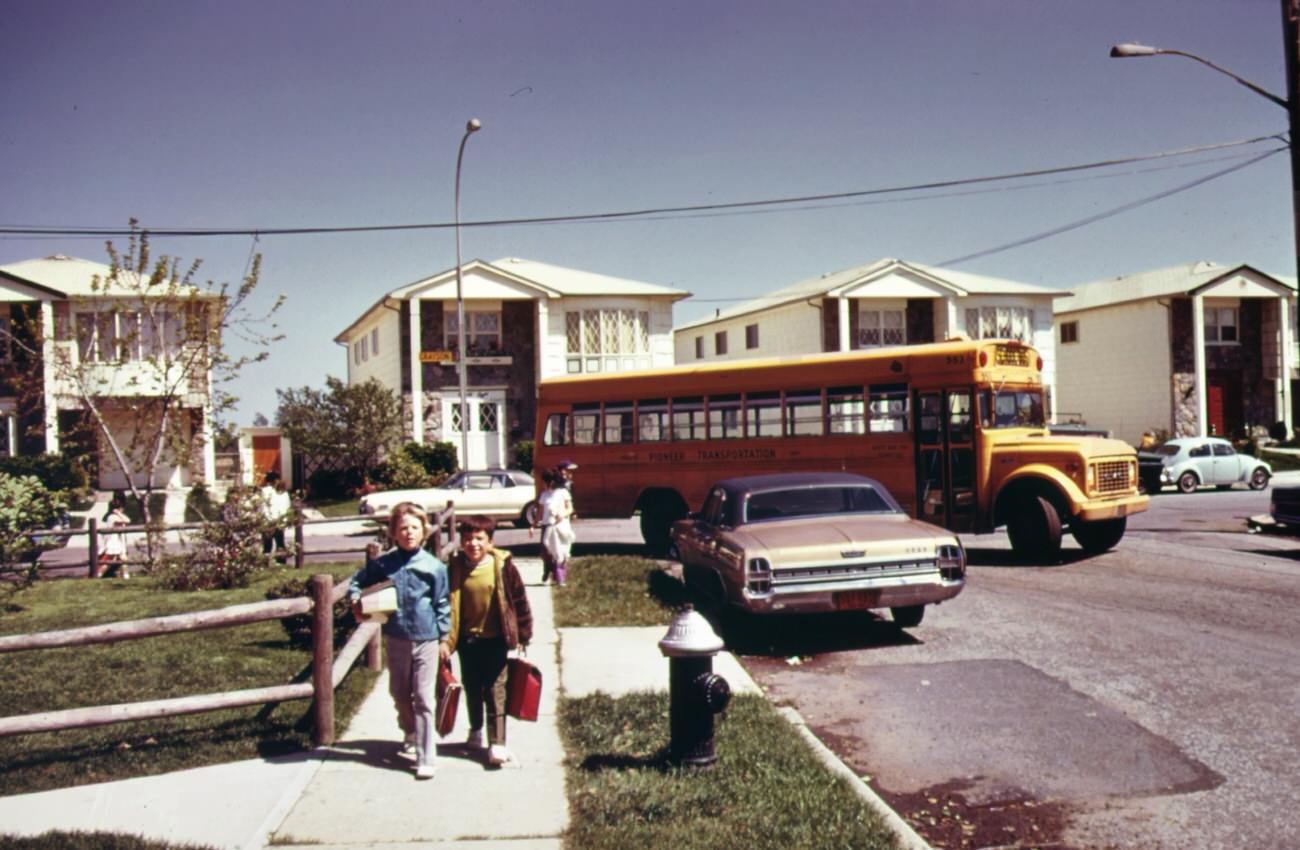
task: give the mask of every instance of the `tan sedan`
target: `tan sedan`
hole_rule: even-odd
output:
[[[711,488],[700,511],[673,524],[670,537],[690,585],[715,600],[754,613],[770,614],[889,608],[899,627],[919,626],[926,607],[959,595],[965,584],[965,555],[959,540],[947,530],[909,517],[877,480],[849,473],[784,473],[726,479]]]

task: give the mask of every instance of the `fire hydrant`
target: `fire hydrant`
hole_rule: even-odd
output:
[[[712,659],[723,647],[723,642],[706,619],[688,603],[681,610],[658,645],[663,655],[669,658],[670,676],[670,760],[689,766],[708,766],[717,760],[714,747],[714,715],[726,709],[731,695],[730,686],[724,678],[712,672]]]

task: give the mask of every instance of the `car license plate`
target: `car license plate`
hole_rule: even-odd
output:
[[[878,604],[879,598],[879,592],[865,590],[856,590],[852,591],[843,591],[835,594],[835,604],[837,609],[844,610],[861,610],[871,608]]]

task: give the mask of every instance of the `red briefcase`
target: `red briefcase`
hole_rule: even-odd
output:
[[[462,686],[452,672],[450,660],[442,660],[440,664],[436,684],[435,727],[439,736],[444,737],[451,732],[455,724]]]
[[[508,660],[506,712],[508,716],[523,720],[534,721],[538,719],[542,682],[542,675],[540,670],[525,658],[517,657]]]

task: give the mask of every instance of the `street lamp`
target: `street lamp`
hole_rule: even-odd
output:
[[[467,355],[466,340],[467,334],[462,284],[460,238],[460,190],[462,161],[466,143],[470,135],[482,128],[481,122],[476,118],[471,118],[468,122],[463,136],[460,142],[456,164],[454,196],[454,218],[458,347],[459,406],[461,441],[461,461],[463,469],[468,469],[468,438],[469,416],[467,401]]]
[[[1293,0],[1282,0],[1283,28],[1287,78],[1287,97],[1283,98],[1198,55],[1181,50],[1160,48],[1133,43],[1114,44],[1110,51],[1111,58],[1125,58],[1167,55],[1181,56],[1202,64],[1227,77],[1286,110],[1288,114],[1293,206],[1293,236],[1296,258],[1297,277],[1300,281],[1300,145],[1296,144],[1300,136],[1300,24],[1297,20]],[[1290,404],[1289,343],[1284,338],[1282,361],[1282,419],[1287,423],[1289,432],[1291,423]],[[1286,328],[1285,320],[1280,324]]]

